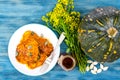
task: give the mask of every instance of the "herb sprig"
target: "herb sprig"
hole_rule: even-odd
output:
[[[46,15],[42,17],[42,20],[46,22],[47,26],[51,28],[52,26],[52,29],[56,31],[60,34],[63,32],[64,32],[66,37],[65,42],[68,47],[69,48],[65,51],[69,52],[69,50],[76,59],[78,67],[79,65],[79,69],[81,72],[85,72],[86,71],[87,59],[87,58],[84,52],[82,52],[80,44],[78,40],[78,32],[77,32],[79,27],[80,19],[80,13],[73,10],[74,8],[74,1],[72,0],[58,0],[58,2],[52,11],[48,12]]]

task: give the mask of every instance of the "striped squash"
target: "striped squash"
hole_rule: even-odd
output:
[[[120,57],[120,11],[117,9],[113,7],[104,7],[100,8],[97,8],[92,11],[83,17],[82,21],[81,22],[80,27],[78,31],[79,35],[79,38],[78,36],[81,46],[82,50],[90,57],[95,60],[99,62],[112,62],[116,60]]]

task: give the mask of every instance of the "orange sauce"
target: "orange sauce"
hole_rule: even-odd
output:
[[[23,35],[23,36],[20,42],[17,46],[16,50],[17,54],[16,57],[17,61],[23,64],[25,64],[31,69],[33,69],[42,65],[46,59],[51,53],[53,51],[53,47],[52,45],[47,39],[42,37],[43,36],[38,36],[35,32],[31,31],[26,31]]]

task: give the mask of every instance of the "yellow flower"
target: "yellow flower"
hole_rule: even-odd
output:
[[[60,3],[57,3],[55,8],[53,9],[62,9],[63,7],[64,6]]]
[[[54,27],[57,27],[59,24],[59,19],[55,18],[53,24]]]
[[[49,12],[45,15],[49,17],[50,15],[51,17],[52,12]]]
[[[46,22],[47,23],[49,21],[47,17],[46,16],[42,16],[42,20]]]
[[[73,11],[69,14],[76,17],[80,17],[80,13],[78,12]]]
[[[66,16],[65,23],[68,24],[72,22],[72,17],[68,16],[67,18]]]
[[[64,5],[68,5],[69,1],[70,0],[58,0],[58,3],[60,3]]]

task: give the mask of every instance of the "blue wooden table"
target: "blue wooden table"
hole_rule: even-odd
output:
[[[0,0],[0,80],[120,80],[120,59],[110,64],[107,65],[109,65],[109,69],[108,70],[96,75],[94,75],[89,72],[88,72],[85,74],[83,74],[78,71],[78,67],[77,67],[73,70],[69,72],[65,72],[65,71],[61,69],[61,67],[56,64],[56,65],[51,71],[44,75],[40,76],[34,76],[36,77],[29,76],[22,74],[15,69],[10,62],[8,56],[8,46],[9,40],[13,33],[19,28],[24,25],[31,23],[36,23],[45,25],[45,23],[40,18],[48,12],[52,10],[57,2],[57,0]],[[89,12],[91,10],[97,7],[108,6],[113,6],[119,9],[120,9],[120,0],[75,0],[75,10],[81,12],[81,14],[82,16]],[[61,52],[64,52],[65,48],[66,48],[64,44],[62,44],[61,47]]]

